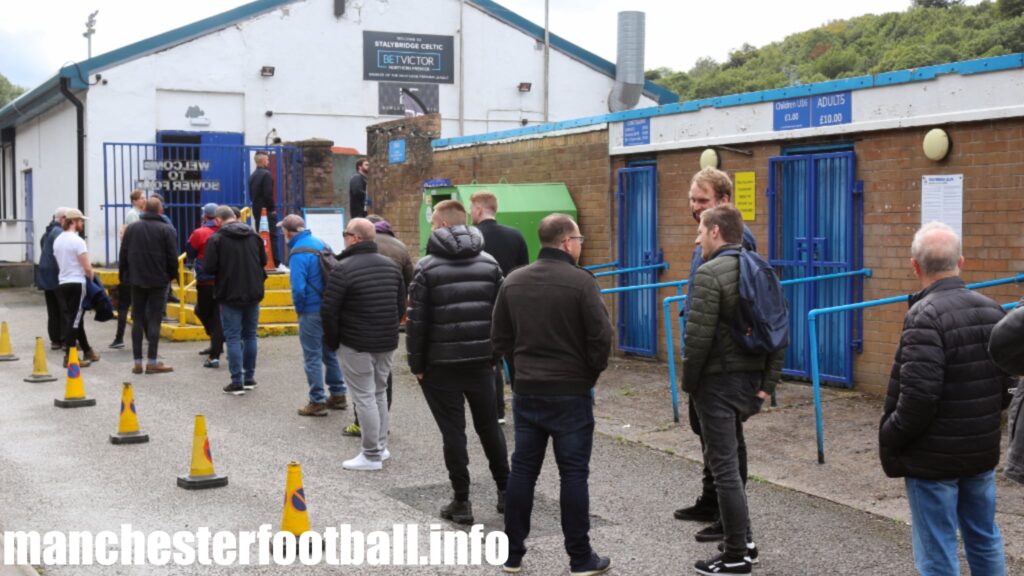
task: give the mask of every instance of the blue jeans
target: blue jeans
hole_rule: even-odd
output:
[[[973,576],[1001,576],[1005,574],[1005,563],[1002,537],[995,520],[995,471],[991,470],[978,475],[947,480],[905,479],[908,498],[912,515],[913,550],[917,569],[924,576],[959,576],[957,529],[959,528],[964,544],[967,561]]]
[[[509,559],[521,559],[526,553],[525,541],[529,534],[535,487],[546,453],[548,438],[552,439],[555,459],[559,470],[561,521],[566,550],[570,558],[570,569],[578,569],[590,561],[593,552],[589,540],[589,464],[593,445],[594,421],[592,401],[589,395],[562,395],[554,396],[513,394],[513,410],[515,429],[515,450],[512,456],[506,496],[505,531],[509,539]]]
[[[298,313],[299,333],[299,339],[303,352],[305,370],[309,391],[309,402],[316,404],[325,403],[327,398],[324,389],[325,382],[332,396],[346,395],[347,390],[336,354],[323,345],[323,333],[321,317],[319,311],[312,313]],[[326,367],[326,381],[323,375]]]
[[[253,381],[257,355],[257,331],[260,305],[256,303],[248,306],[235,306],[227,304],[221,304],[221,318],[224,337],[226,344],[231,380],[232,385],[241,385],[245,382]]]

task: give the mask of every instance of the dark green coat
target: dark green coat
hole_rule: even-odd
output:
[[[729,327],[738,310],[739,296],[739,257],[732,255],[720,256],[721,252],[729,249],[740,250],[740,244],[728,244],[716,250],[698,270],[689,288],[689,296],[692,300],[686,324],[683,354],[683,390],[691,394],[697,392],[702,377],[706,375],[739,372],[763,372],[761,390],[770,393],[780,379],[785,349],[770,355],[749,353],[736,344],[731,336]]]

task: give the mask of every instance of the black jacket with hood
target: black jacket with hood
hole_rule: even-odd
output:
[[[250,306],[261,302],[264,297],[264,281],[266,277],[265,267],[267,263],[267,257],[262,238],[248,225],[239,221],[233,221],[226,224],[210,237],[205,249],[204,273],[215,277],[215,298],[219,303],[240,307]]]
[[[405,313],[407,290],[398,265],[391,259],[379,253],[377,245],[372,241],[362,241],[349,246],[338,257],[338,263],[331,271],[320,309],[325,341],[329,349],[335,350],[342,344],[359,352],[381,353],[394,351],[398,347],[400,318]]]
[[[426,256],[418,261],[410,288],[410,304],[406,324],[406,344],[410,369],[414,374],[425,373],[428,365],[449,365],[471,363],[492,362],[494,356],[491,341],[491,321],[494,304],[503,279],[499,265],[493,257],[483,251],[484,241],[479,231],[463,224],[435,230],[429,238]]]
[[[160,214],[144,212],[137,221],[125,229],[119,255],[119,277],[128,285],[151,288],[164,288],[177,276],[178,258],[176,234],[174,228],[163,220]]]

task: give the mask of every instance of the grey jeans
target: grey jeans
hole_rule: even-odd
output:
[[[389,413],[387,403],[387,380],[391,370],[394,351],[380,353],[360,352],[341,344],[338,351],[341,368],[352,399],[359,414],[363,453],[368,460],[379,462],[386,447],[389,425]]]
[[[704,439],[704,460],[712,473],[717,494],[721,520],[725,536],[725,554],[731,558],[743,557],[750,531],[749,514],[744,484],[740,472],[738,453],[739,438],[742,434],[742,422],[759,411],[763,402],[757,395],[762,378],[761,372],[740,372],[736,373],[708,375],[701,378],[695,399]]]

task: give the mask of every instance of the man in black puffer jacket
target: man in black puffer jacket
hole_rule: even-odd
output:
[[[958,272],[963,263],[959,236],[948,226],[934,222],[924,226],[913,236],[912,266],[924,289],[911,297],[895,359],[879,433],[880,456],[884,472],[891,477],[904,477],[912,516],[913,550],[918,571],[922,574],[959,574],[957,529],[959,523],[971,574],[1005,574],[1002,538],[995,520],[995,468],[999,461],[1001,412],[1008,405],[1010,380],[991,360],[986,350],[992,328],[1005,314],[993,300],[967,289]]]
[[[501,268],[493,257],[483,252],[483,238],[477,229],[466,227],[466,211],[458,201],[446,200],[435,206],[431,220],[433,232],[428,241],[427,255],[418,262],[410,289],[410,307],[406,325],[408,360],[410,368],[420,381],[427,403],[442,434],[445,463],[454,492],[454,499],[441,509],[441,517],[462,524],[474,524],[472,509],[469,499],[470,483],[464,403],[468,402],[476,431],[488,460],[498,490],[497,511],[504,513],[504,498],[509,472],[506,440],[497,419],[493,381],[494,355],[490,337],[492,311],[502,280]]]
[[[406,308],[406,289],[399,267],[389,258],[378,253],[374,224],[364,218],[355,218],[349,222],[344,235],[347,248],[338,256],[339,262],[331,272],[321,306],[321,313],[325,342],[330,350],[337,350],[343,374],[360,419],[362,450],[359,455],[343,463],[343,468],[351,470],[381,470],[383,461],[391,457],[387,447],[389,420],[386,397],[387,379],[391,369],[393,354],[399,342],[399,321]]]

